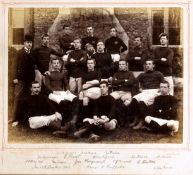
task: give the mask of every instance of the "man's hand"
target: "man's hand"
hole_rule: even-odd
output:
[[[19,83],[18,82],[18,79],[14,79],[13,82],[15,84]]]
[[[44,72],[44,75],[50,75],[50,73],[51,72],[48,71]]]
[[[165,58],[161,58],[161,61],[167,61],[167,59]]]
[[[15,127],[20,123],[17,121],[12,123],[12,127]]]
[[[70,60],[71,63],[74,63],[76,60],[72,58]]]

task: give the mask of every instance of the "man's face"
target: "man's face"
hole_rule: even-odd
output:
[[[63,31],[65,33],[63,34],[68,34],[69,35],[73,33],[72,30],[72,28],[70,27],[65,27]]]
[[[116,37],[117,33],[115,28],[112,28],[110,31],[110,35]]]
[[[138,37],[134,39],[134,45],[137,46],[141,46],[141,39],[142,38]]]
[[[146,71],[150,71],[154,70],[154,66],[153,61],[146,61],[145,64],[145,69]]]
[[[52,60],[52,65],[53,69],[57,70],[60,69],[60,61],[58,60]]]
[[[87,32],[88,36],[92,36],[94,32],[94,31],[93,27],[87,27]]]
[[[97,45],[97,51],[100,52],[104,52],[105,47],[103,42],[98,42]]]
[[[169,92],[169,88],[167,83],[160,83],[160,91],[162,95],[167,95]]]
[[[102,97],[104,95],[108,95],[108,86],[104,83],[105,84],[100,84],[101,93]]]
[[[126,61],[119,61],[119,70],[122,71],[126,71],[127,70],[127,66]]]
[[[24,47],[30,50],[32,47],[32,41],[25,41],[24,43]]]
[[[74,45],[75,49],[80,49],[81,48],[81,44],[80,40],[74,40]]]
[[[167,46],[168,44],[168,40],[166,36],[162,36],[160,39],[160,42],[162,46]]]
[[[94,70],[95,63],[94,60],[87,60],[87,66],[88,70]]]
[[[49,38],[50,37],[46,36],[44,38],[43,36],[42,43],[43,46],[48,46],[49,42]]]
[[[39,83],[34,83],[33,85],[32,83],[31,91],[31,95],[38,95],[40,93],[41,89],[41,87]]]

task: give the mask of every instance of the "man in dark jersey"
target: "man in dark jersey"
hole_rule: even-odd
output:
[[[144,63],[148,56],[148,52],[142,47],[142,38],[139,36],[135,36],[134,43],[134,47],[130,50],[129,51],[126,57],[126,59],[129,64],[129,70],[132,71],[135,77],[136,79],[140,73],[143,73],[144,69],[143,67]]]
[[[98,39],[98,38],[94,36],[94,28],[92,26],[88,26],[87,29],[87,36],[83,38],[82,39],[82,49],[85,50],[85,45],[89,43],[89,44],[93,45],[96,50],[96,46]]]
[[[117,35],[117,30],[115,28],[111,28],[110,31],[110,38],[108,38],[105,42],[105,47],[107,52],[110,53],[114,64],[114,73],[118,71],[118,63],[121,57],[120,58],[120,53],[121,53],[127,50],[127,46],[125,44]]]
[[[174,54],[173,50],[168,47],[168,35],[166,33],[162,33],[159,35],[160,41],[161,46],[160,47],[156,47],[153,53],[154,55],[154,61],[156,66],[156,70],[161,72],[164,76],[164,79],[169,82],[170,88],[170,95],[173,95],[174,93],[174,85],[172,75],[172,70],[173,58]]]
[[[160,91],[161,95],[157,96],[154,101],[153,106],[152,116],[147,116],[145,117],[145,121],[152,130],[158,132],[163,132],[168,133],[172,135],[178,131],[179,125],[177,110],[177,100],[174,96],[170,95],[169,94],[169,83],[166,81],[162,81],[160,84]]]
[[[30,87],[31,92],[30,95],[27,96],[20,102],[16,120],[13,124],[16,126],[20,123],[26,124],[29,124],[30,128],[35,129],[47,126],[51,126],[53,122],[59,121],[57,128],[60,127],[62,118],[61,114],[59,113],[58,112],[54,106],[52,105],[47,97],[41,94],[40,95],[41,88],[40,84],[36,81],[33,81],[31,84],[31,89]]]
[[[109,95],[108,88],[108,84],[106,81],[102,81],[100,84],[101,93],[101,97],[99,98],[95,101],[94,114],[93,118],[87,118],[83,119],[83,124],[84,122],[85,127],[78,131],[74,133],[74,136],[78,138],[82,136],[84,133],[89,132],[90,134],[89,138],[87,139],[90,141],[99,141],[97,140],[101,137],[97,134],[106,131],[111,131],[116,129],[117,125],[117,121],[115,118],[115,99],[111,96]]]
[[[100,69],[101,75],[101,81],[105,80],[109,82],[113,81],[112,80],[113,72],[113,62],[111,56],[111,54],[106,52],[105,51],[105,46],[103,42],[104,41],[98,41],[97,44],[97,49],[96,53],[92,55],[92,58],[94,58],[96,62],[96,67],[99,71]]]
[[[65,54],[61,53],[60,53],[53,49],[49,47],[49,35],[45,34],[42,37],[42,45],[34,50],[34,54],[35,60],[37,66],[36,75],[36,79],[41,85],[43,80],[44,83],[45,81],[45,75],[49,69],[50,58],[51,54],[61,57]]]

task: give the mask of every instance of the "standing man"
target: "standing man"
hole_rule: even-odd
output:
[[[63,31],[62,35],[59,39],[60,46],[63,51],[63,52],[65,55],[69,54],[70,51],[74,50],[74,45],[73,40],[74,42],[73,32],[71,27],[67,25],[64,25],[63,27]]]
[[[96,49],[96,45],[98,40],[98,38],[94,36],[94,28],[92,26],[88,26],[87,29],[87,37],[82,38],[82,49],[85,50],[85,45],[88,43],[94,46],[95,50]]]
[[[168,47],[168,35],[166,33],[162,33],[159,35],[160,41],[161,46],[156,48],[155,49],[153,53],[154,53],[154,57],[156,68],[156,70],[161,71],[159,72],[163,73],[165,80],[169,82],[170,88],[170,95],[174,95],[174,85],[172,75],[172,65],[174,53],[173,50]]]
[[[108,38],[105,42],[105,47],[107,52],[111,54],[114,64],[115,68],[114,69],[114,73],[118,71],[118,63],[120,59],[120,53],[121,53],[127,50],[127,46],[125,44],[117,35],[117,30],[115,28],[111,28],[110,31],[110,38]]]
[[[82,85],[82,77],[84,72],[86,68],[86,64],[87,56],[85,51],[81,50],[81,39],[76,39],[75,38],[74,43],[75,50],[69,53],[67,64],[67,65],[69,68],[69,88],[72,93],[75,93],[77,89],[77,94],[81,91]]]
[[[28,90],[31,82],[34,81],[35,77],[35,64],[32,52],[32,38],[30,35],[26,35],[24,41],[24,47],[20,50],[18,52],[16,63],[16,75],[14,80],[13,81],[14,85],[15,83],[14,91],[14,95],[13,114],[13,119],[12,119],[14,122],[17,114],[19,100],[25,95],[28,93]]]
[[[63,54],[58,52],[53,49],[49,47],[49,38],[48,34],[44,34],[42,37],[42,45],[39,47],[35,49],[34,54],[37,67],[38,70],[36,70],[36,79],[40,84],[41,85],[43,80],[44,83],[45,81],[45,77],[44,77],[47,71],[49,70],[50,56],[52,54],[60,57],[64,55]]]
[[[144,68],[143,67],[144,63],[147,58],[148,54],[147,55],[147,51],[142,48],[142,40],[141,36],[136,36],[134,40],[134,46],[132,50],[127,54],[126,59],[129,64],[129,70],[132,71],[135,77],[136,78],[137,78],[139,74],[143,73]]]
[[[96,68],[100,70],[101,74],[101,80],[105,80],[110,82],[112,81],[113,71],[113,62],[111,56],[111,54],[106,52],[105,51],[105,46],[103,42],[104,41],[98,41],[97,46],[97,51],[93,56],[92,54],[92,58],[94,58],[96,62]]]

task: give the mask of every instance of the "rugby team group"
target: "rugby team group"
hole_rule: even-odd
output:
[[[16,61],[16,70],[13,81],[14,85],[14,98],[12,118],[9,122],[13,127],[17,127],[17,124],[26,126],[32,129],[36,129],[44,127],[50,128],[55,136],[64,137],[71,136],[74,138],[88,137],[88,141],[95,142],[101,139],[104,133],[108,133],[121,127],[130,128],[137,130],[142,129],[151,132],[168,134],[174,136],[178,131],[179,126],[178,111],[178,101],[174,95],[174,86],[172,68],[174,53],[172,49],[168,47],[169,43],[168,35],[164,33],[159,34],[160,46],[153,49],[153,56],[150,56],[149,51],[143,47],[143,38],[138,35],[134,37],[132,48],[128,52],[123,58],[122,54],[128,49],[124,42],[119,37],[116,28],[110,28],[110,37],[105,40],[101,40],[94,36],[94,29],[91,25],[86,28],[87,36],[82,38],[74,37],[72,28],[67,25],[63,25],[63,34],[59,37],[59,41],[61,50],[57,51],[49,46],[49,35],[43,33],[41,46],[32,48],[33,42],[33,37],[27,33],[24,38],[24,47],[18,51]]]

